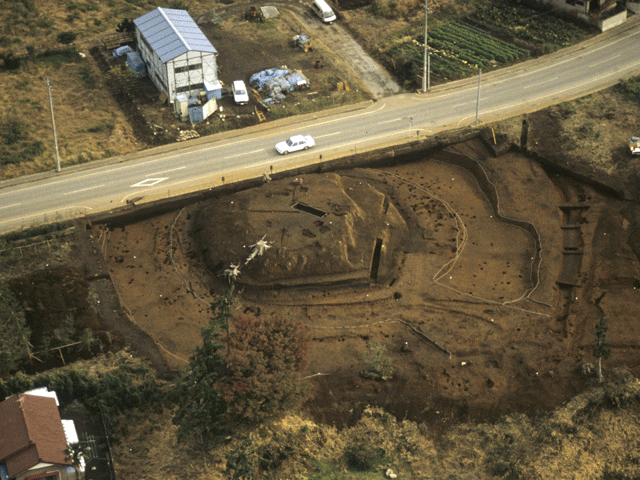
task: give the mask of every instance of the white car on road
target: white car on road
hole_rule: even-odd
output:
[[[275,147],[279,154],[286,154],[297,151],[301,150],[305,150],[311,147],[315,146],[315,141],[311,136],[307,135],[293,135],[288,140],[277,143]]]

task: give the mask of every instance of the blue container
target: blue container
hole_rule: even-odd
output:
[[[129,52],[126,54],[127,58],[127,64],[134,74],[138,77],[142,77],[146,75],[146,66],[140,55],[136,52]]]
[[[189,116],[191,123],[199,123],[205,120],[204,119],[203,109],[201,105],[196,105],[198,106],[193,106],[189,107],[188,112],[189,110]]]
[[[119,58],[129,53],[133,52],[132,48],[131,47],[127,45],[128,46],[122,46],[117,48],[113,50],[112,54],[114,58]]]

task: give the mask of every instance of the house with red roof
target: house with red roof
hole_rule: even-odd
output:
[[[76,480],[76,474],[72,463],[65,451],[68,446],[56,399],[48,396],[19,393],[12,396],[0,403],[0,480]]]

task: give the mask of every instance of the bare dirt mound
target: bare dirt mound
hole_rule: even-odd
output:
[[[384,191],[384,185],[371,182],[364,176],[342,176],[334,173],[302,176],[269,183],[259,188],[240,192],[217,200],[198,211],[194,228],[206,262],[216,274],[233,264],[241,274],[236,280],[239,284],[260,285],[332,284],[342,282],[374,282],[389,278],[396,272],[399,250],[407,243],[409,231],[405,221]],[[263,238],[268,243],[263,254],[253,253],[256,242]]]

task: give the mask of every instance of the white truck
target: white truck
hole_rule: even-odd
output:
[[[628,144],[630,151],[631,154],[640,156],[640,138],[638,137],[632,137],[628,140]]]

